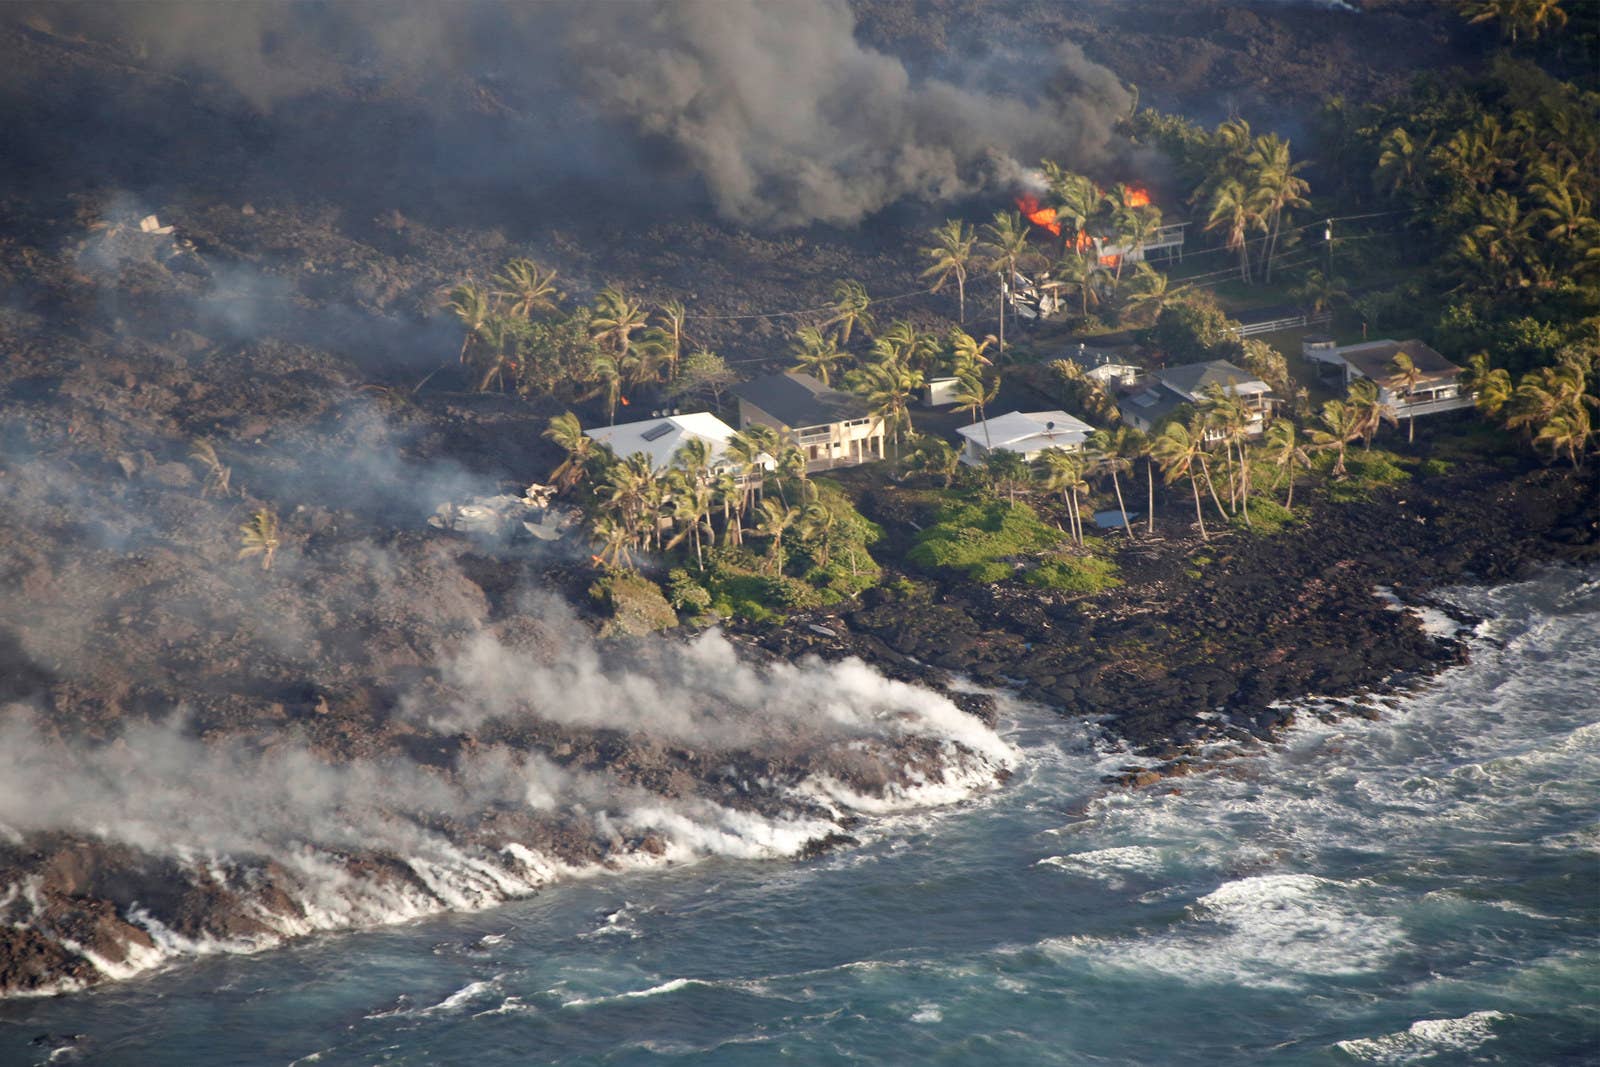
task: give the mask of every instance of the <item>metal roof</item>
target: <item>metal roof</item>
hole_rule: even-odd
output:
[[[959,434],[988,448],[1027,453],[1041,451],[1047,448],[1081,446],[1093,430],[1092,426],[1060,410],[1024,413],[1016,411],[957,429]]]
[[[1153,373],[1159,381],[1191,402],[1198,401],[1209,386],[1214,384],[1238,395],[1250,395],[1270,392],[1270,387],[1254,375],[1225,360],[1214,360],[1166,368]]]
[[[810,375],[792,372],[767,375],[735,386],[731,391],[739,398],[753,405],[792,430],[868,418],[872,412],[866,401],[859,397],[828,387]]]
[[[1334,351],[1357,373],[1385,385],[1393,385],[1400,381],[1391,364],[1396,355],[1403,352],[1409,356],[1425,381],[1438,379],[1449,380],[1459,375],[1462,369],[1420,340],[1401,341],[1381,340],[1341,347]]]
[[[727,442],[735,433],[734,429],[709,412],[693,413],[667,416],[614,426],[598,427],[585,431],[587,436],[610,447],[620,459],[636,453],[643,453],[649,457],[653,471],[669,468],[676,453],[690,439],[704,440],[709,445],[712,465],[717,466],[725,460]],[[771,467],[770,458],[765,465]]]

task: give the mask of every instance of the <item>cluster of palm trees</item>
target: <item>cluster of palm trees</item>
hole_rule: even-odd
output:
[[[665,469],[657,469],[642,452],[621,458],[585,434],[576,414],[569,412],[553,418],[543,435],[563,450],[566,456],[551,474],[551,482],[565,493],[579,492],[585,502],[598,563],[632,569],[639,558],[692,547],[696,568],[706,570],[706,549],[717,544],[740,547],[751,537],[767,541],[766,566],[773,575],[783,574],[786,538],[816,546],[826,560],[822,541],[834,524],[834,514],[820,501],[808,475],[805,453],[786,443],[771,428],[755,425],[733,434],[715,465],[712,446],[698,437],[685,441]],[[774,478],[766,479],[768,464],[775,466]]]
[[[1558,31],[1567,24],[1568,16],[1562,5],[1564,0],[1461,0],[1461,12],[1472,24],[1496,23],[1503,37],[1514,44],[1520,39],[1536,40],[1545,33]]]
[[[931,279],[934,293],[955,282],[959,320],[964,326],[967,283],[973,276],[995,274],[1001,279],[997,338],[999,354],[1005,351],[1005,301],[1013,277],[1020,271],[1046,269],[1077,301],[1084,317],[1113,293],[1122,280],[1125,256],[1113,255],[1102,261],[1100,247],[1137,248],[1150,241],[1162,225],[1161,211],[1141,192],[1121,183],[1104,190],[1087,177],[1070,172],[1048,159],[1040,165],[1049,189],[1045,201],[1029,214],[1002,211],[977,229],[960,220],[947,220],[931,232],[931,243],[921,250],[929,263],[922,276]],[[1124,314],[1130,321],[1153,317],[1178,291],[1169,291],[1165,276],[1140,262],[1133,273],[1134,282],[1124,302]]]
[[[1306,164],[1292,161],[1289,142],[1275,134],[1253,135],[1248,122],[1237,118],[1222,122],[1209,137],[1205,175],[1191,199],[1205,210],[1205,231],[1220,234],[1227,248],[1238,252],[1241,280],[1271,282],[1273,265],[1284,230],[1284,223],[1293,209],[1308,207],[1309,184],[1297,174]],[[1253,257],[1251,244],[1260,246]]]
[[[1552,462],[1565,456],[1577,470],[1595,434],[1590,408],[1600,408],[1600,398],[1589,392],[1590,381],[1600,370],[1600,343],[1563,348],[1554,365],[1535,368],[1522,376],[1514,385],[1506,369],[1489,367],[1487,354],[1477,354],[1469,360],[1466,386],[1476,394],[1477,407],[1488,417],[1500,419],[1507,428],[1522,431],[1536,448],[1548,448]]]
[[[611,422],[629,389],[653,387],[676,378],[689,347],[684,304],[671,299],[649,309],[642,301],[613,286],[601,290],[590,305],[567,309],[555,273],[526,258],[511,259],[486,285],[468,281],[450,290],[445,305],[464,328],[459,360],[473,368],[479,391],[515,386],[520,392],[566,395],[572,398],[603,398]]]
[[[1469,108],[1401,112],[1379,130],[1372,184],[1380,195],[1408,212],[1412,224],[1437,240],[1454,283],[1488,296],[1515,300],[1553,290],[1574,277],[1591,283],[1600,275],[1600,225],[1594,210],[1600,191],[1600,139],[1589,111],[1553,94],[1548,104],[1496,114],[1477,101]]]
[[[791,369],[812,375],[826,385],[839,384],[861,396],[894,443],[897,457],[911,428],[910,408],[932,374],[957,378],[956,408],[984,417],[985,406],[998,394],[999,374],[987,352],[997,339],[989,335],[980,340],[955,326],[945,336],[919,329],[907,320],[896,320],[881,331],[870,311],[871,300],[863,286],[849,279],[836,284],[833,304],[816,323],[799,326],[792,335]]]

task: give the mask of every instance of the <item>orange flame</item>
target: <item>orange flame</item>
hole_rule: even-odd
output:
[[[1031,223],[1044,229],[1057,236],[1061,235],[1061,226],[1057,218],[1057,210],[1052,207],[1040,207],[1036,197],[1029,194],[1025,194],[1015,199],[1019,209]]]
[[[1092,245],[1092,239],[1087,232],[1081,230],[1077,232],[1074,242],[1074,248],[1078,253],[1082,253],[1088,250]]]
[[[598,555],[591,555],[592,564],[598,567],[604,562],[602,557]]]
[[[1121,256],[1117,254],[1107,254],[1099,257],[1098,262],[1100,266],[1110,268],[1115,268],[1119,263]]]
[[[619,397],[621,405],[625,407],[630,406],[629,400],[625,396]]]
[[[1139,207],[1151,205],[1151,197],[1147,190],[1136,187],[1128,188],[1126,199],[1127,207]]]

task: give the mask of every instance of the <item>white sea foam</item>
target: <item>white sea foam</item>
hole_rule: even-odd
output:
[[[1494,1038],[1494,1024],[1509,1017],[1495,1010],[1482,1010],[1457,1018],[1418,1020],[1406,1030],[1377,1037],[1352,1039],[1338,1042],[1336,1047],[1348,1054],[1368,1063],[1387,1065],[1402,1065],[1434,1060],[1447,1054],[1462,1054],[1478,1048]]]
[[[1127,874],[1154,875],[1165,869],[1167,860],[1161,850],[1140,845],[1110,847],[1063,855],[1044,857],[1035,865],[1053,867],[1079,875],[1101,880],[1116,888],[1125,887]]]

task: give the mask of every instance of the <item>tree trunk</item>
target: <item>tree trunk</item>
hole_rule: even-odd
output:
[[[1130,524],[1120,488],[1120,482],[1117,472],[1113,467],[1112,472],[1114,488],[1119,505],[1119,510],[1124,523],[1124,530],[1130,541],[1135,539]]]
[[[1294,471],[1291,463],[1288,472],[1288,482],[1289,482],[1285,508],[1292,510],[1292,500],[1295,484]]]
[[[1198,483],[1191,469],[1189,473],[1195,506],[1197,523],[1203,540],[1209,543],[1209,537],[1203,519],[1200,497],[1198,490]]]
[[[957,271],[958,295],[959,319],[960,324],[964,326],[965,317],[964,314],[964,284],[965,276],[964,271]]]
[[[1153,458],[1147,456],[1147,474],[1148,496],[1147,525],[1147,531],[1150,535],[1154,535],[1154,481]]]
[[[1202,453],[1200,460],[1203,473],[1211,496],[1224,523],[1228,522],[1228,514],[1221,504],[1214,487],[1214,483],[1209,473],[1209,469]]]

